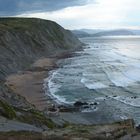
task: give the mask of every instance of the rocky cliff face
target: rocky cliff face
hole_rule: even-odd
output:
[[[76,49],[80,46],[81,46],[81,43],[70,31],[66,30],[56,23],[51,21],[39,19],[31,18],[1,18],[0,21],[0,80],[3,80],[8,74],[13,73],[28,67],[36,59],[43,56],[47,56],[56,55],[56,54],[64,51],[68,51]]]
[[[24,122],[30,123],[35,117],[34,121],[40,124],[43,123],[43,126],[46,122],[47,126],[49,122],[52,128],[52,123],[39,113],[35,111],[33,106],[25,100],[25,98],[20,96],[16,94],[4,83],[5,79],[8,75],[30,67],[32,63],[41,57],[50,57],[55,56],[61,53],[68,52],[78,49],[82,44],[70,31],[66,30],[56,23],[51,21],[32,18],[0,18],[0,115],[11,119],[15,118]],[[40,122],[40,116],[42,121],[43,120],[44,122]],[[17,115],[20,114],[20,116]],[[31,118],[31,120],[28,119]]]

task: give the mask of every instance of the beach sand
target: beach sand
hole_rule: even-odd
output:
[[[56,62],[57,59],[51,58],[43,58],[38,60],[31,66],[31,68],[30,69],[22,72],[18,72],[17,74],[13,74],[9,76],[6,78],[6,82],[5,84],[9,86],[15,93],[22,96],[26,98],[27,101],[34,105],[35,105],[36,108],[40,110],[44,110],[48,105],[48,104],[52,104],[51,103],[50,99],[51,100],[47,95],[46,97],[45,92],[43,89],[43,79],[47,78],[48,76],[48,72],[51,70],[56,68],[57,67],[55,62]]]

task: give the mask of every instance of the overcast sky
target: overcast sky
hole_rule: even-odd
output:
[[[36,17],[40,18],[53,20],[60,24],[64,27],[70,29],[91,28],[140,28],[140,0],[0,0],[0,16],[13,16],[32,17]]]

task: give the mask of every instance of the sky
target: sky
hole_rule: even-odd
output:
[[[140,0],[0,0],[0,16],[8,16],[29,17],[34,17],[46,19],[55,21],[64,27],[68,29],[108,29],[125,28],[140,29]]]

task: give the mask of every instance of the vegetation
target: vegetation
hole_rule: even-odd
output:
[[[27,112],[23,112],[22,110],[22,115],[18,117],[18,121],[19,120],[23,122],[31,124],[35,124],[36,126],[40,127],[44,125],[45,127],[45,124],[48,128],[52,128],[51,129],[56,127],[55,123],[50,119],[46,117],[43,113],[37,110],[33,110],[33,109]]]
[[[52,120],[46,117],[43,113],[33,109],[26,111],[25,111],[22,109],[15,108],[8,104],[7,102],[0,100],[0,114],[5,117],[9,119],[16,119],[16,120],[30,124],[36,125],[36,126],[40,127],[44,125],[45,127],[45,124],[48,128],[52,128],[51,129],[56,127],[56,126]],[[19,111],[21,115],[16,115]]]
[[[1,115],[2,115],[10,119],[12,119],[16,118],[16,113],[14,109],[14,108],[4,101],[0,100],[0,106],[1,110],[0,111]]]
[[[42,134],[41,133],[33,132],[20,131],[18,132],[13,131],[9,132],[0,132],[0,139],[3,140],[11,140],[9,139],[14,140],[42,140],[43,138]]]

